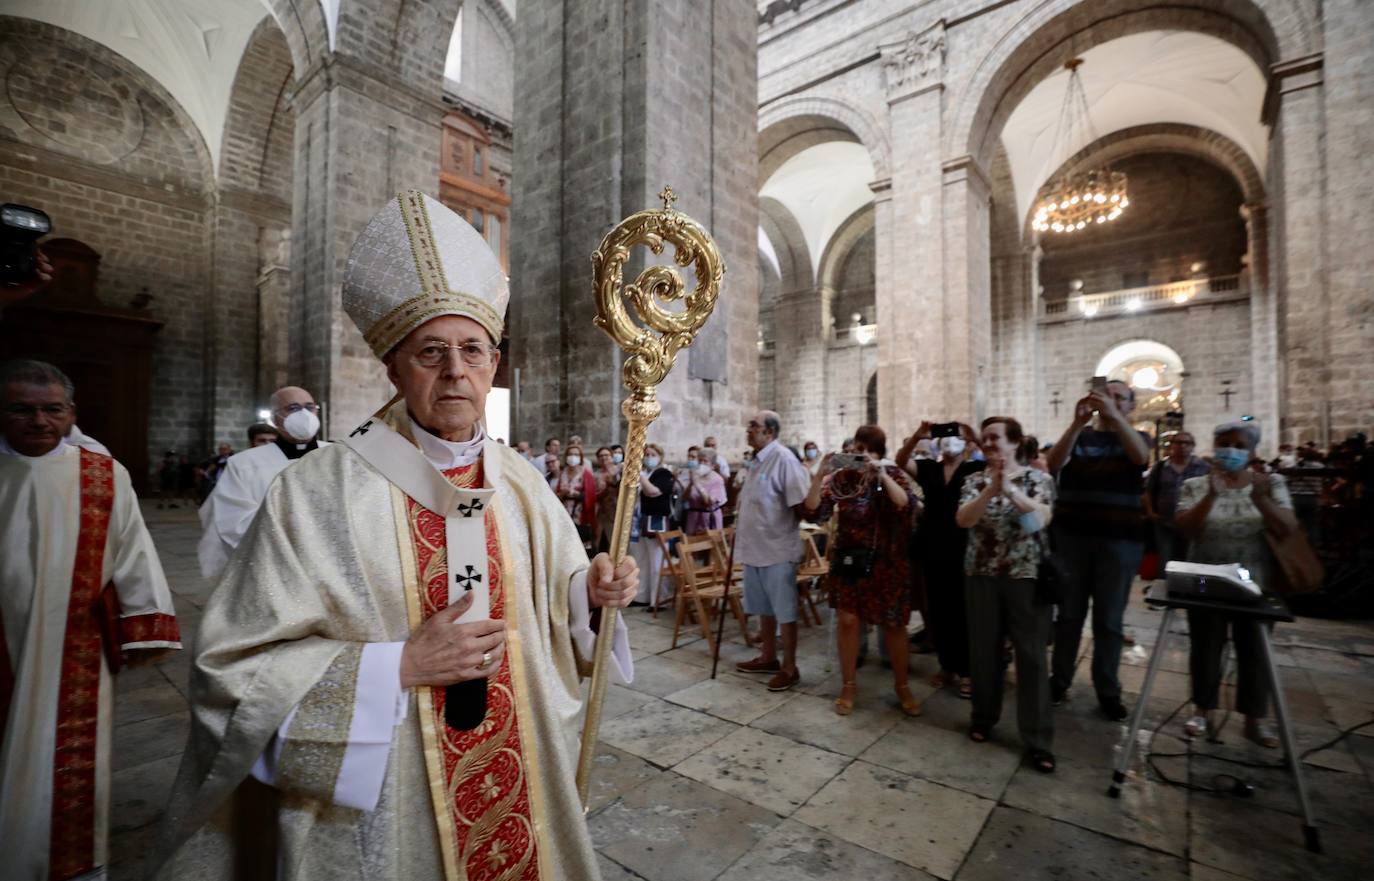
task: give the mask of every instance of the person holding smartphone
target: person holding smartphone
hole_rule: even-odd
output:
[[[914,493],[904,472],[886,457],[886,435],[880,427],[868,424],[855,431],[854,454],[829,454],[811,485],[803,506],[807,519],[822,524],[838,511],[838,522],[828,581],[829,592],[838,614],[837,642],[843,681],[841,693],[833,705],[838,715],[852,714],[857,691],[856,674],[862,626],[879,625],[886,641],[894,676],[894,688],[901,710],[908,716],[920,715],[921,705],[909,690],[906,625],[910,615],[910,575],[906,547]]]
[[[913,556],[924,577],[926,607],[922,611],[938,657],[940,669],[930,680],[934,688],[955,687],[961,698],[971,699],[969,636],[966,614],[964,563],[968,530],[956,524],[956,514],[965,480],[986,468],[986,462],[970,458],[979,441],[970,426],[956,422],[934,424],[924,420],[898,451],[896,462],[920,485],[925,506],[915,534]],[[931,438],[939,452],[939,460],[910,458],[918,443]]]
[[[1102,715],[1114,721],[1124,720],[1129,713],[1123,703],[1118,673],[1124,635],[1123,616],[1131,585],[1143,555],[1144,512],[1142,507],[1143,471],[1149,460],[1150,439],[1133,427],[1128,418],[1135,405],[1135,393],[1127,383],[1094,376],[1090,393],[1076,403],[1073,420],[1046,457],[1050,474],[1058,479],[1051,534],[1061,576],[1058,618],[1055,625],[1051,696],[1056,705],[1066,700],[1077,663],[1081,634],[1091,600],[1093,639],[1092,680]]]

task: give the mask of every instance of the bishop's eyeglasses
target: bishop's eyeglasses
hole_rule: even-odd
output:
[[[439,367],[447,361],[449,350],[456,350],[464,363],[469,366],[478,368],[490,366],[493,355],[497,350],[494,346],[478,341],[468,341],[456,344],[448,344],[430,340],[410,354],[411,359],[420,366],[430,368]]]

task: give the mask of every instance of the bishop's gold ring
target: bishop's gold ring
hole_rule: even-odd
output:
[[[492,655],[489,651],[483,653],[481,661],[477,666],[478,669],[485,669],[492,663]]]

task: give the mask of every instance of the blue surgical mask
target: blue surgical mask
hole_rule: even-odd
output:
[[[613,461],[618,464],[623,463],[624,459],[623,453],[619,452],[613,452]]]
[[[805,457],[808,459],[813,460],[817,458],[819,454],[818,450],[814,448],[807,448],[805,451]]]
[[[659,465],[660,459],[656,456],[649,456],[644,458],[644,464],[647,469],[654,469]]]
[[[1231,447],[1223,447],[1215,450],[1213,458],[1222,469],[1228,472],[1237,472],[1245,468],[1251,458],[1248,450]]]

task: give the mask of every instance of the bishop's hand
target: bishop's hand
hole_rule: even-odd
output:
[[[486,678],[500,666],[504,655],[506,635],[504,621],[490,619],[460,624],[455,622],[472,604],[472,594],[468,593],[458,601],[434,614],[417,629],[406,642],[401,654],[400,675],[402,688],[422,686],[442,687],[463,681]]]
[[[591,562],[587,577],[587,589],[590,606],[594,608],[607,606],[614,607],[623,607],[629,605],[638,591],[639,577],[638,565],[632,557],[628,556],[622,560],[618,566],[612,566],[609,556],[605,553],[599,553]]]

